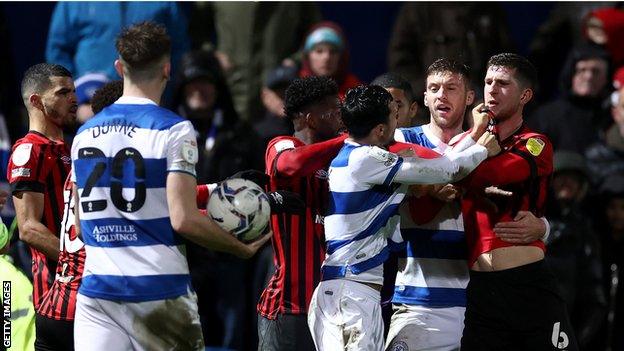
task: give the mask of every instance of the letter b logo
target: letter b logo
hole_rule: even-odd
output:
[[[569,339],[566,333],[562,331],[560,331],[560,322],[556,322],[553,326],[552,339],[552,344],[558,349],[563,349],[567,347],[569,343]]]

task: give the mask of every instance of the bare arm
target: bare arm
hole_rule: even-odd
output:
[[[47,257],[56,261],[58,260],[60,243],[59,238],[54,235],[41,221],[43,215],[44,205],[44,195],[41,193],[25,191],[15,194],[13,198],[16,211],[16,216],[18,220],[18,224],[20,239],[36,249],[44,253]]]
[[[170,172],[167,178],[167,198],[171,221],[172,226],[175,231],[186,238],[202,246],[219,251],[231,253],[242,258],[248,258],[254,255],[257,250],[270,238],[269,234],[251,243],[247,244],[242,243],[233,236],[224,230],[208,217],[201,215],[196,205],[196,179],[189,174],[177,172]]]

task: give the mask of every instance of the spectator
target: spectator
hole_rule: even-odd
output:
[[[593,185],[599,187],[606,177],[611,174],[618,173],[624,173],[624,87],[621,87],[616,93],[612,99],[611,115],[614,123],[606,132],[602,139],[587,149],[586,155]]]
[[[607,7],[592,11],[587,17],[584,26],[585,36],[591,41],[599,45],[603,45],[610,55],[614,67],[619,67],[624,65],[624,48],[621,44],[624,40],[624,11],[617,8]]]
[[[106,75],[99,73],[90,73],[78,78],[75,82],[76,94],[79,107],[77,113],[77,123],[82,124],[94,115],[91,104],[91,100],[95,92],[106,83],[110,80]]]
[[[422,96],[425,90],[425,73],[429,64],[441,57],[453,58],[465,63],[472,68],[472,77],[485,77],[485,64],[490,56],[499,52],[512,51],[513,46],[506,23],[504,10],[494,3],[478,3],[407,3],[400,9],[391,38],[388,51],[388,67],[390,71],[400,74],[410,81],[416,96]],[[418,99],[420,107],[416,125],[429,123],[429,117],[422,100]],[[478,88],[477,101],[482,95]]]
[[[602,283],[603,279],[602,264],[599,249],[599,240],[593,230],[590,218],[582,208],[589,184],[588,171],[583,155],[571,152],[559,151],[554,154],[554,173],[549,204],[546,214],[550,224],[551,232],[546,241],[547,246],[546,259],[556,277],[562,296],[566,303],[579,345],[580,349],[585,350],[597,334],[602,321],[606,315],[607,307],[606,295]]]
[[[236,110],[241,120],[252,121],[261,118],[263,114],[260,93],[269,72],[276,67],[285,59],[296,53],[307,32],[312,24],[320,21],[321,15],[317,6],[312,3],[280,2],[198,2],[191,15],[190,31],[194,44],[194,48],[216,48],[215,53],[226,75],[232,94]],[[215,36],[218,40],[216,47],[212,43]]]
[[[361,84],[360,80],[349,71],[349,53],[347,40],[341,28],[335,23],[326,21],[316,24],[310,31],[304,42],[303,50],[304,54],[302,63],[302,67],[298,75],[302,78],[313,76],[321,76],[333,78],[338,86],[340,99],[343,100],[347,90]]]
[[[199,50],[187,53],[182,59],[180,67],[174,101],[178,113],[190,120],[197,134],[197,142],[199,146],[199,159],[196,166],[198,183],[202,184],[218,182],[236,172],[248,169],[262,169],[262,157],[259,139],[247,123],[239,120],[233,105],[231,96],[217,59],[212,52]],[[240,337],[241,330],[245,331],[246,326],[251,323],[244,303],[249,290],[246,279],[248,264],[243,260],[224,253],[220,253],[189,243],[186,248],[193,285],[197,292],[199,311],[206,345],[214,345],[233,350],[243,350],[246,339]],[[215,327],[223,333],[214,333]]]
[[[604,325],[604,339],[611,350],[624,350],[624,336],[621,332],[624,327],[624,289],[621,285],[624,278],[624,231],[624,177],[621,173],[609,176],[602,185],[600,189],[604,206],[603,216],[606,220],[598,222],[600,231],[603,251],[603,269],[604,285],[609,294],[610,315]]]
[[[113,65],[117,55],[114,45],[116,36],[123,28],[142,21],[153,21],[164,25],[171,37],[176,39],[172,42],[171,60],[174,71],[181,57],[189,48],[189,42],[187,32],[187,19],[177,3],[172,2],[59,2],[56,6],[51,20],[46,48],[46,61],[62,65],[68,68],[74,77],[81,77],[90,73],[100,73],[106,75],[109,80],[118,78]]]
[[[567,150],[583,154],[588,147],[598,141],[601,132],[605,130],[610,124],[607,105],[610,91],[609,76],[610,63],[608,54],[600,47],[592,43],[583,43],[572,50],[564,66],[561,80],[563,95],[556,100],[539,108],[533,113],[528,121],[528,125],[549,137],[555,150]]]
[[[284,103],[285,91],[288,85],[297,78],[297,68],[293,66],[279,66],[270,72],[262,90],[262,101],[266,110],[264,118],[254,125],[256,131],[262,140],[262,144],[265,149],[269,141],[273,138],[279,135],[291,135],[294,131],[292,124],[285,116],[284,107]]]

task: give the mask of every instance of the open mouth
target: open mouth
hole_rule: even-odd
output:
[[[443,112],[447,113],[451,111],[451,108],[448,106],[442,105],[436,106],[436,111]]]

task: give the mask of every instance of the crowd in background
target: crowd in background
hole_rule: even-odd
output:
[[[66,66],[74,76],[79,106],[78,117],[79,124],[93,116],[90,101],[95,91],[107,82],[119,79],[112,65],[116,57],[114,39],[123,26],[149,19],[164,24],[173,39],[172,57],[173,73],[162,104],[191,121],[196,130],[201,153],[197,167],[198,183],[213,183],[245,169],[264,170],[263,157],[268,141],[277,135],[290,135],[293,131],[292,123],[285,118],[283,98],[286,87],[298,77],[325,76],[336,80],[341,98],[350,89],[364,82],[350,70],[350,62],[360,59],[350,55],[350,41],[339,23],[324,21],[316,3],[218,2],[196,3],[190,12],[182,11],[178,3],[102,3],[58,2],[51,19],[44,60]],[[529,57],[538,69],[540,83],[534,101],[524,115],[529,127],[548,136],[555,147],[555,171],[551,185],[551,198],[546,216],[550,224],[547,257],[557,277],[582,350],[624,350],[624,313],[623,263],[624,255],[624,7],[619,3],[594,3],[556,4],[532,40]],[[387,52],[372,52],[368,55],[388,55],[388,71],[400,74],[411,82],[420,111],[413,120],[414,125],[426,123],[429,117],[422,100],[426,67],[439,57],[455,57],[470,65],[478,93],[488,57],[497,53],[516,50],[505,14],[496,3],[406,3],[400,7]],[[189,244],[188,257],[207,345],[235,350],[254,349],[256,332],[256,303],[274,269],[269,245],[251,262]],[[18,86],[10,78],[11,63],[6,53],[0,53],[0,128],[0,177],[4,177],[11,144],[23,134],[24,116],[10,96],[17,96]],[[28,276],[30,259],[24,245],[15,244],[10,255]],[[2,213],[8,224],[13,214],[9,204]],[[8,36],[6,26],[0,25],[0,41]]]

